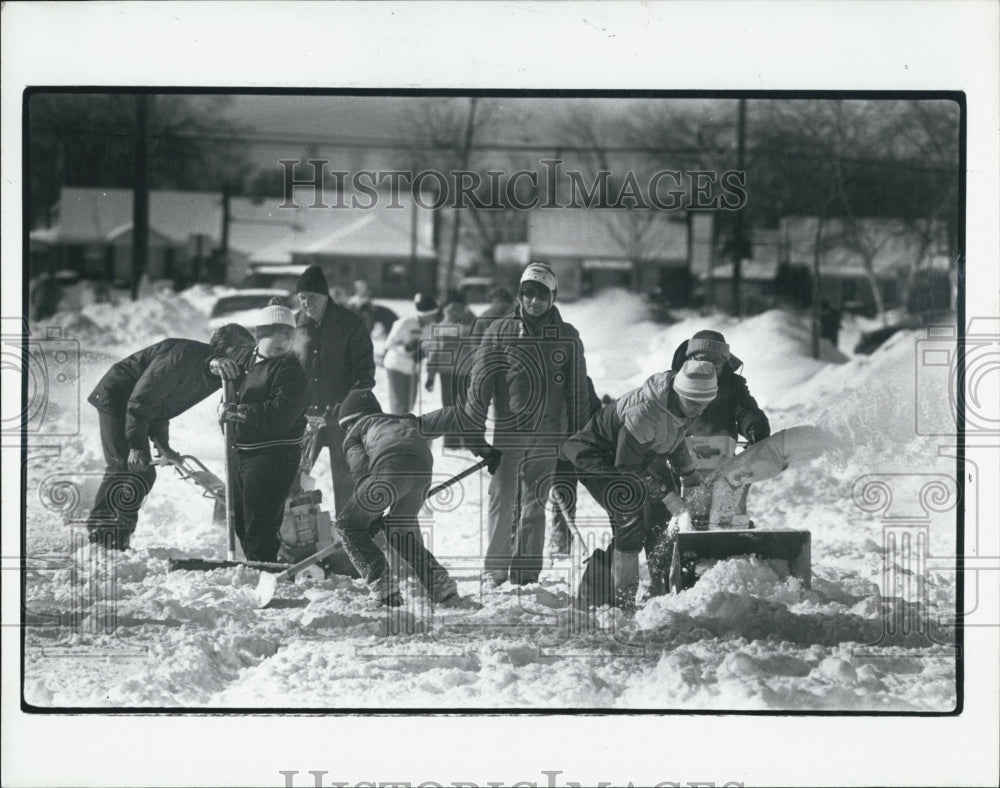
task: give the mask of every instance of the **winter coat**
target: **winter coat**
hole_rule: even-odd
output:
[[[154,438],[165,444],[169,443],[168,420],[186,411],[221,387],[221,378],[210,373],[208,363],[214,354],[212,345],[188,339],[169,338],[141,350],[114,364],[102,378],[88,398],[88,402],[104,413],[125,413],[125,433],[129,448],[149,452],[149,439]]]
[[[327,304],[323,317],[318,325],[300,312],[296,315],[297,334],[302,348],[301,362],[309,383],[309,407],[319,411],[336,407],[352,389],[369,389],[374,387],[374,359],[371,339],[363,319],[350,310],[335,303],[330,299]]]
[[[470,334],[480,340],[490,326],[501,318],[509,316],[513,313],[514,305],[503,307],[497,307],[490,305],[474,320]]]
[[[424,326],[421,324],[419,316],[412,316],[395,322],[386,339],[385,354],[382,363],[386,369],[410,375],[417,375],[421,339],[425,336]]]
[[[305,372],[294,354],[289,353],[283,356],[256,360],[240,382],[236,394],[236,401],[246,413],[246,422],[235,422],[233,438],[237,448],[247,450],[300,444],[306,425],[305,413],[308,406],[309,387]]]
[[[430,439],[457,432],[460,427],[459,413],[451,406],[419,416],[412,415],[374,414],[361,417],[349,428],[343,444],[343,448],[352,472],[356,477],[376,468],[382,462],[393,457],[407,456],[413,458],[415,469],[430,469],[434,461],[428,444]]]
[[[570,437],[561,447],[561,454],[582,472],[607,474],[614,471],[635,472],[650,470],[662,478],[661,463],[665,458],[676,473],[685,473],[695,467],[684,440],[690,419],[676,413],[670,405],[674,372],[655,373],[639,387],[628,392],[604,407],[579,431]]]
[[[441,321],[430,326],[430,339],[423,340],[421,348],[427,372],[427,379],[432,382],[436,374],[448,371],[461,373],[468,372],[471,365],[474,348],[468,340],[474,316],[466,310],[466,314],[460,314],[458,321],[448,320],[446,314]]]
[[[715,399],[707,406],[704,412],[689,425],[687,434],[703,436],[716,435],[727,435],[735,439],[741,434],[746,436],[749,429],[754,428],[756,433],[755,438],[759,440],[770,435],[770,427],[768,419],[750,392],[746,380],[727,365],[718,376],[718,392]],[[672,371],[678,372],[686,359],[687,343],[686,340],[676,349],[672,362]]]
[[[549,309],[535,334],[523,319],[518,304],[511,315],[499,319],[488,328],[477,350],[470,377],[466,413],[475,429],[483,429],[490,402],[495,408],[495,444],[499,447],[506,445],[524,445],[526,439],[533,443],[547,439],[559,445],[563,438],[581,428],[589,415],[586,363],[582,343],[575,327],[564,321],[555,305]]]

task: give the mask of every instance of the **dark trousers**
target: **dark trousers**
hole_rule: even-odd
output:
[[[468,384],[468,376],[462,373],[456,374],[452,367],[443,367],[438,370],[440,379],[442,403],[444,407],[454,406],[463,407],[465,403],[466,388]],[[459,449],[463,447],[461,437],[449,434],[444,436],[443,444],[446,449]]]
[[[127,462],[129,449],[125,433],[125,413],[107,413],[99,410],[99,422],[102,445],[106,465],[104,476],[97,491],[87,524],[93,540],[103,542],[110,546],[125,549],[136,526],[139,508],[154,483],[156,476],[155,469],[151,466],[144,471],[129,471]]]
[[[334,508],[337,515],[341,513],[354,491],[351,473],[343,448],[345,433],[334,421],[319,429],[312,447],[312,452],[308,462],[308,468],[311,469],[324,446],[328,449],[334,495]]]
[[[387,459],[361,480],[341,515],[337,517],[336,527],[350,559],[374,595],[383,597],[397,589],[384,554],[373,538],[384,528],[389,546],[411,568],[425,590],[437,602],[455,593],[455,584],[446,570],[424,545],[419,528],[418,517],[431,483],[431,468],[416,457],[402,456]]]
[[[275,561],[280,547],[279,532],[283,518],[286,500],[297,475],[301,456],[298,447],[282,447],[248,452],[235,451],[235,471],[232,475],[235,529],[247,560]]]

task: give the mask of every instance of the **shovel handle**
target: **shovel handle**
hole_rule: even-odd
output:
[[[428,499],[434,496],[481,469],[487,467],[489,461],[484,459],[437,486],[430,489],[427,494]]]

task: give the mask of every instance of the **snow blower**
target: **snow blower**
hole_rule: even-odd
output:
[[[798,426],[781,431],[751,446],[739,454],[732,454],[737,442],[727,437],[688,437],[692,455],[702,472],[711,471],[707,484],[711,484],[711,501],[708,513],[696,513],[690,518],[678,518],[672,527],[678,528],[672,548],[668,582],[672,591],[679,592],[693,586],[697,580],[698,562],[753,554],[760,558],[787,561],[790,575],[800,579],[806,589],[811,586],[811,533],[806,530],[758,529],[746,514],[747,485],[777,476],[793,462],[801,462],[820,457],[831,438],[823,430],[810,426]]]
[[[277,574],[262,570],[255,593],[259,607],[264,608],[273,598],[280,582],[294,579],[313,566],[338,554],[346,559],[343,546],[339,542],[326,546],[309,556],[286,568]],[[484,459],[429,490],[425,499],[429,499],[467,477],[488,465],[488,460]],[[348,576],[359,577],[351,564],[353,574]],[[339,574],[348,574],[346,571]]]

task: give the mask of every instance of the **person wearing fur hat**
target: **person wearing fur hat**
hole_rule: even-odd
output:
[[[490,404],[494,409],[494,443],[504,456],[489,488],[488,521],[489,535],[484,564],[483,582],[495,586],[507,581],[518,585],[537,582],[544,560],[546,503],[553,480],[559,447],[567,436],[581,428],[589,416],[587,373],[582,342],[575,327],[563,320],[555,303],[558,280],[549,265],[531,262],[522,273],[516,305],[510,314],[493,322],[482,336],[471,370],[465,410],[468,422],[467,446],[482,440]]]
[[[311,455],[305,459],[310,469],[323,447],[327,448],[330,462],[335,510],[339,511],[352,493],[349,468],[342,450],[344,436],[335,417],[336,409],[351,390],[373,388],[375,363],[371,338],[364,320],[350,309],[337,303],[331,298],[327,280],[321,268],[314,265],[307,268],[298,279],[295,290],[301,307],[295,318],[297,331],[296,346],[309,382],[309,416],[325,420],[312,445]]]
[[[408,564],[433,602],[453,607],[475,607],[475,603],[459,595],[455,582],[423,543],[417,519],[430,487],[433,462],[428,439],[454,431],[459,422],[455,408],[445,408],[421,416],[385,414],[372,391],[355,390],[348,395],[340,409],[339,421],[346,434],[344,449],[356,481],[355,491],[335,525],[350,559],[369,588],[376,604],[398,607],[402,602],[396,578],[374,538],[380,530],[385,531],[389,547]],[[499,453],[486,446],[482,452],[490,462],[491,473],[499,459]]]
[[[298,474],[309,393],[306,373],[292,350],[295,333],[295,319],[292,311],[275,300],[261,311],[254,333],[257,340],[254,356],[236,388],[235,400],[226,404],[220,418],[232,425],[235,466],[232,478],[235,529],[247,560],[276,561],[280,545],[279,534],[287,497]]]
[[[227,324],[215,330],[208,344],[188,339],[169,338],[138,351],[113,365],[87,399],[98,410],[101,438],[106,466],[88,521],[89,540],[119,550],[127,549],[138,520],[138,509],[154,483],[156,475],[150,456],[150,441],[161,453],[175,455],[169,444],[169,421],[220,389],[222,377],[233,381],[241,374],[240,361],[245,361],[252,351],[254,339],[250,332],[236,324]],[[117,502],[129,502],[124,508]]]
[[[670,371],[653,374],[640,386],[602,408],[582,429],[570,437],[562,446],[561,455],[575,466],[585,487],[609,515],[614,538],[608,552],[598,548],[590,559],[579,589],[580,601],[590,605],[612,604],[626,610],[635,610],[639,576],[638,554],[646,547],[647,561],[655,584],[667,570],[663,554],[664,539],[654,540],[655,549],[646,546],[648,533],[655,524],[667,522],[666,510],[675,515],[688,508],[705,509],[703,482],[684,441],[688,425],[702,414],[718,393],[715,369],[708,361],[688,360],[678,372]],[[684,486],[680,496],[668,486],[668,468],[679,476]]]
[[[420,348],[421,340],[430,336],[429,327],[438,319],[439,307],[435,297],[418,292],[414,299],[416,315],[397,320],[387,336],[382,364],[386,371],[389,387],[389,413],[400,415],[412,412],[416,402],[419,386]]]

